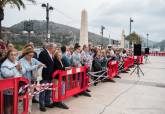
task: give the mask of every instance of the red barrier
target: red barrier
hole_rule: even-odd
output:
[[[22,95],[19,96],[18,90],[19,92],[19,87],[20,83],[22,83],[27,84],[28,82],[28,80],[24,79],[26,78],[20,77],[18,78],[12,78],[4,79],[0,80],[0,114],[4,114],[4,108],[7,108],[4,105],[5,100],[4,99],[4,92],[10,89],[11,90],[12,88],[13,94],[13,103],[14,101],[13,108],[13,113],[11,114],[18,114],[18,110],[18,106],[19,100],[23,100],[24,104],[23,102],[23,111],[21,112],[19,112],[19,114],[21,113],[22,114],[27,114],[28,112],[28,94],[27,92]]]
[[[150,56],[154,56],[154,53],[149,53]]]
[[[137,62],[140,64],[143,64],[143,56],[137,56],[136,61]]]
[[[116,76],[118,75],[118,62],[116,61],[109,61],[108,64],[108,72],[107,73],[110,80],[111,78],[111,80]]]
[[[132,67],[134,64],[134,56],[129,56],[128,59],[129,63],[128,61],[128,67]]]
[[[123,58],[124,64],[124,71],[127,71],[129,67],[129,59],[127,58]]]
[[[85,67],[81,67],[77,68],[73,68],[70,70],[59,70],[54,72],[53,75],[53,88],[57,88],[54,90],[52,90],[52,98],[53,102],[60,102],[66,99],[79,93],[83,92],[89,87],[88,84],[89,79],[86,72],[87,68]]]
[[[148,55],[153,56],[165,56],[165,52],[152,52]]]

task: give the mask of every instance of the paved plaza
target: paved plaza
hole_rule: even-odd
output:
[[[73,97],[64,102],[66,104],[71,108],[68,110],[61,109],[59,108],[47,109],[47,112],[40,112],[37,104],[33,104],[33,114],[165,114],[165,97],[164,99],[165,91],[165,57],[149,57],[150,63],[141,65],[140,66],[143,71],[145,75],[144,76],[138,77],[136,73],[135,73],[131,76],[129,75],[130,73],[133,69],[127,73],[122,73],[118,75],[122,77],[121,79],[115,79],[116,83],[107,82],[101,83],[100,83],[96,86],[94,86],[90,87],[92,97],[79,96],[78,98]]]

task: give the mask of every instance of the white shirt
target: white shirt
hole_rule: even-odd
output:
[[[46,49],[52,61],[53,61],[53,55]]]

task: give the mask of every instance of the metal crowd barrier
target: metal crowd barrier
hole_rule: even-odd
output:
[[[143,57],[145,56],[138,56],[137,59],[138,57],[139,64],[143,64],[144,57],[143,59]]]
[[[10,90],[13,101],[10,101],[12,105],[13,110],[12,110],[11,114],[27,114],[28,112],[28,93],[26,89],[25,91],[20,93],[19,91],[21,86],[23,86],[27,84],[28,84],[28,80],[24,79],[26,78],[20,77],[19,78],[15,78],[1,79],[0,82],[0,114],[5,114],[5,108],[9,108],[6,106],[5,107],[6,101],[7,99],[4,97],[10,93],[8,93]],[[19,111],[19,101],[21,100],[23,101],[23,105],[20,106],[23,106],[21,111]]]
[[[87,68],[83,66],[84,67],[74,68],[70,69],[72,70],[58,70],[53,73],[53,88],[55,88],[55,90],[52,90],[52,98],[53,102],[60,102],[79,93],[83,92],[87,90],[89,86],[88,84],[89,78],[87,75],[86,70],[87,72]]]
[[[109,61],[108,64],[108,69],[107,74],[109,79],[111,80],[116,76],[118,76],[118,61]]]
[[[165,52],[152,52],[148,55],[153,56],[165,56]]]
[[[129,56],[128,59],[129,63],[128,61],[128,67],[132,67],[134,64],[134,56]]]
[[[139,64],[143,64],[144,56],[142,55],[141,56],[137,56],[134,58],[134,62],[135,60],[137,65],[137,62]]]
[[[129,59],[127,58],[123,58],[124,64],[124,71],[127,71],[129,67]]]

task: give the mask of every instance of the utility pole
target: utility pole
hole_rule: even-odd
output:
[[[49,42],[50,35],[49,34],[49,11],[54,9],[53,8],[51,5],[50,7],[48,2],[47,4],[42,4],[42,7],[46,8],[46,42]]]

